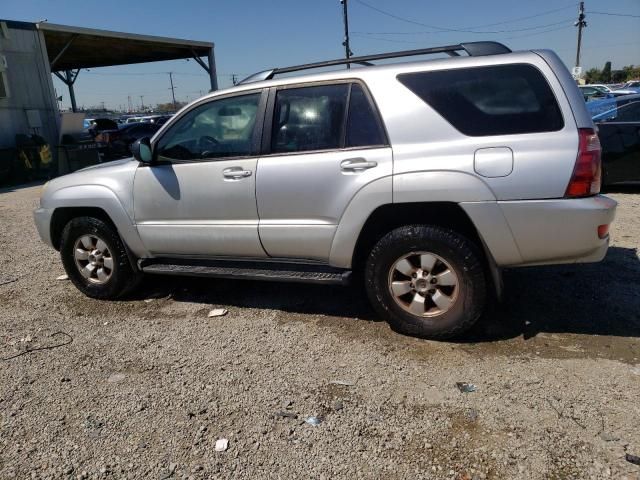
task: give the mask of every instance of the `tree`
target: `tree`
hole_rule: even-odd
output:
[[[605,64],[600,76],[600,81],[607,83],[611,82],[611,62],[608,60]]]
[[[586,83],[597,83],[601,81],[601,78],[602,74],[601,70],[595,67],[590,69],[585,73],[585,79]]]
[[[186,105],[186,103],[177,101],[175,105],[175,110],[173,102],[164,103],[160,103],[156,105],[155,111],[158,112],[174,112]]]

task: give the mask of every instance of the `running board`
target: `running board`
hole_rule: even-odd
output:
[[[335,268],[325,265],[281,262],[259,261],[196,260],[157,259],[142,261],[141,268],[144,273],[168,275],[177,275],[220,278],[257,280],[266,281],[348,285],[352,271],[348,270]]]

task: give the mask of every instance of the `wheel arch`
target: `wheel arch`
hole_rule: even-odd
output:
[[[420,202],[387,204],[377,207],[366,220],[358,236],[352,256],[351,266],[354,271],[361,271],[364,267],[368,254],[376,243],[389,232],[402,226],[416,224],[429,224],[453,230],[467,238],[475,244],[480,252],[485,269],[490,276],[489,280],[497,297],[502,298],[502,279],[500,270],[497,266],[491,253],[470,217],[458,203],[443,201],[435,202]]]
[[[79,185],[59,189],[51,193],[46,200],[46,208],[51,208],[53,211],[49,227],[53,247],[59,250],[61,234],[65,226],[71,219],[81,216],[92,216],[105,221],[115,228],[130,255],[130,259],[147,257],[148,253],[144,247],[131,217],[114,191],[107,187],[100,185]]]

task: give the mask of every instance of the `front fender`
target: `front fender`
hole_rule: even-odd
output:
[[[126,245],[138,258],[148,256],[139,236],[133,221],[115,193],[107,187],[99,185],[79,185],[60,188],[51,192],[46,192],[41,201],[41,207],[52,212],[59,208],[85,208],[89,207],[101,209],[108,215],[116,227],[122,239]]]

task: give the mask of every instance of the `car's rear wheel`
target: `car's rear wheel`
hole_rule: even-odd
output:
[[[129,261],[125,247],[116,230],[108,223],[100,219],[92,217],[79,217],[71,220],[65,227],[62,233],[60,252],[65,271],[75,286],[87,296],[102,299],[114,299],[132,290],[140,280],[141,274],[133,269]]]
[[[365,272],[365,284],[369,298],[376,311],[388,321],[395,330],[406,334],[428,338],[443,339],[457,336],[472,326],[482,314],[486,300],[486,280],[481,255],[475,244],[456,232],[441,227],[422,225],[411,225],[398,228],[385,235],[374,247],[368,257]]]

